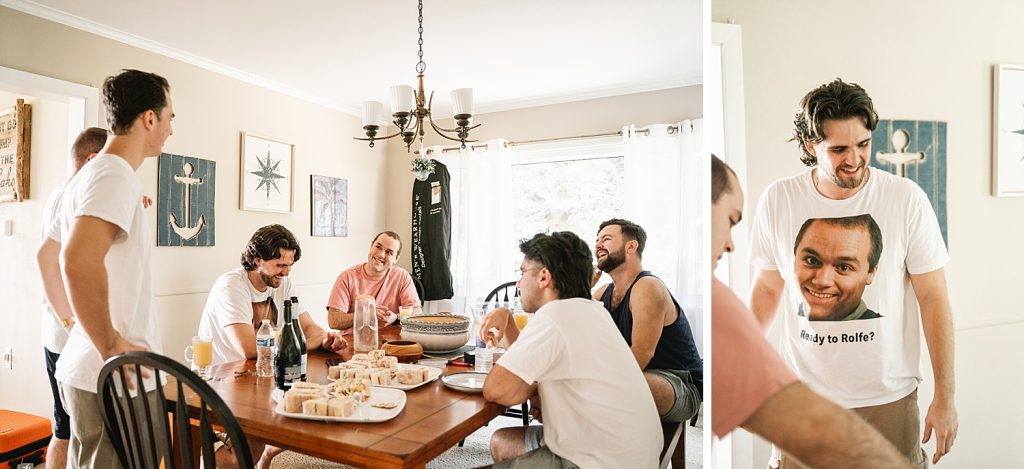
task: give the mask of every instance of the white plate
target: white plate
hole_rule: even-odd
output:
[[[401,384],[398,383],[396,378],[391,385],[372,385],[375,387],[381,387],[405,390],[409,390],[414,389],[436,380],[442,373],[442,369],[421,365],[413,365],[400,363],[396,366],[400,370],[412,367],[418,367],[427,368],[428,372],[428,379],[421,383],[413,385]]]
[[[474,372],[460,372],[447,375],[441,378],[443,384],[450,388],[460,391],[470,393],[482,393],[484,382],[488,373]]]
[[[288,417],[299,419],[330,422],[380,422],[392,419],[404,409],[406,402],[406,396],[404,391],[396,389],[391,389],[372,386],[372,393],[371,398],[356,407],[352,415],[345,417],[310,415],[299,413],[284,412],[284,403],[279,401],[274,409],[275,413]],[[372,407],[372,403],[394,402],[398,405],[391,409],[384,409]]]

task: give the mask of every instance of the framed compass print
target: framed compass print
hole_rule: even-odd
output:
[[[254,134],[243,132],[241,136],[240,189],[239,209],[246,210],[288,213],[294,210],[294,165],[295,145],[284,141]]]
[[[993,195],[998,197],[1009,196],[1024,196],[1024,65],[999,64],[994,66],[993,109]]]

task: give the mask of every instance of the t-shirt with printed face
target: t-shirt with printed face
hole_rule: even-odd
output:
[[[814,390],[849,408],[886,404],[907,396],[923,380],[919,365],[921,321],[909,274],[927,273],[943,267],[949,259],[936,218],[925,194],[913,181],[873,168],[863,188],[847,200],[828,199],[815,190],[810,170],[772,184],[761,196],[751,234],[751,263],[759,269],[778,270],[785,283],[778,313],[782,323],[781,355],[794,372]],[[870,254],[877,249],[877,266],[872,271]]]

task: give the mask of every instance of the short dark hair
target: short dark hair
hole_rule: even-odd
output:
[[[82,131],[77,137],[72,146],[72,162],[76,173],[86,163],[90,155],[99,152],[104,146],[108,137],[108,132],[104,129],[96,127],[91,127]]]
[[[714,154],[711,155],[712,161],[711,165],[712,171],[711,179],[712,195],[712,204],[716,204],[723,194],[732,193],[734,189],[730,181],[729,174],[736,175],[732,168]]]
[[[647,239],[646,231],[640,226],[628,220],[615,218],[604,221],[599,225],[598,233],[607,226],[614,225],[619,226],[623,236],[629,240],[635,240],[638,244],[637,251],[638,257],[642,258],[643,251],[645,247]]]
[[[398,234],[392,231],[382,231],[375,236],[371,242],[371,245],[378,240],[381,235],[386,235],[394,239],[399,242],[399,247],[396,253],[396,257],[400,256],[402,244],[402,240]]]
[[[241,255],[241,264],[248,272],[256,269],[256,259],[261,259],[265,261],[281,258],[280,249],[294,250],[294,261],[297,262],[301,256],[301,249],[294,235],[286,228],[278,224],[263,226],[253,234]]]
[[[805,141],[817,144],[825,139],[824,124],[826,120],[843,120],[851,118],[860,118],[868,130],[873,131],[877,127],[878,117],[871,99],[863,88],[856,84],[843,82],[839,77],[833,81],[820,86],[805,95],[800,102],[800,111],[795,115],[793,135],[790,141],[796,141],[801,153],[801,161],[808,166],[816,166],[817,158],[805,149]]]
[[[573,233],[569,232],[554,232],[550,234],[541,233],[528,240],[521,240],[519,247],[525,258],[539,263],[550,272],[553,278],[554,287],[558,292],[560,299],[577,298],[591,298],[590,283],[593,272],[592,257],[590,250],[586,243]]]
[[[882,235],[879,227],[873,218],[870,214],[863,214],[863,215],[834,218],[812,218],[805,221],[798,232],[794,245],[794,254],[796,254],[799,245],[805,233],[809,228],[816,221],[848,229],[854,229],[862,227],[868,231],[871,241],[871,251],[869,254],[869,271],[874,271],[879,262],[883,247]]]
[[[125,69],[116,75],[108,77],[104,80],[102,91],[108,126],[115,135],[125,135],[137,117],[147,111],[152,110],[159,116],[163,109],[167,104],[167,94],[170,89],[168,81],[164,78],[152,73],[137,70]]]

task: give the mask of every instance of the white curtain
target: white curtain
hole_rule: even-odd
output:
[[[702,120],[689,120],[673,124],[652,125],[638,131],[636,126],[623,127],[626,196],[624,208],[626,218],[645,228],[648,238],[643,257],[644,267],[663,280],[685,311],[699,350],[703,350],[703,295],[709,263],[709,251],[705,246],[704,234],[706,227],[704,222],[709,201],[709,160],[701,154]]]
[[[469,315],[471,305],[480,300],[499,284],[515,280],[516,260],[515,251],[512,186],[510,159],[505,140],[486,141],[486,147],[441,153],[440,147],[433,147],[433,157],[447,166],[451,177],[452,227],[452,243],[451,266],[454,287],[453,312]]]

